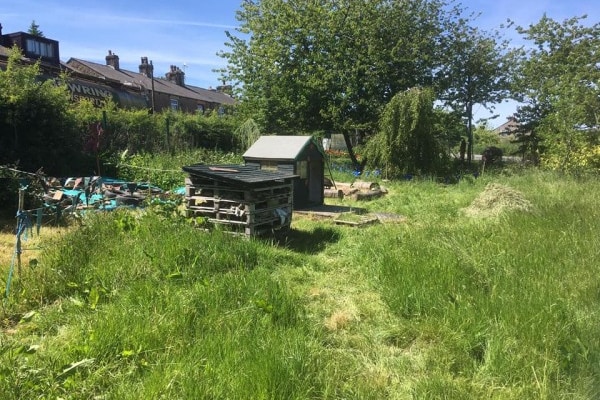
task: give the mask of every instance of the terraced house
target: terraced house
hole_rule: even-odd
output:
[[[180,110],[184,112],[205,112],[211,110],[224,112],[226,107],[235,105],[235,100],[229,93],[231,88],[224,84],[214,89],[207,89],[185,84],[185,72],[173,64],[163,77],[155,77],[153,62],[142,56],[138,72],[125,70],[120,68],[118,55],[109,50],[105,57],[106,63],[102,64],[71,57],[66,63],[61,61],[59,55],[59,41],[23,32],[3,34],[0,24],[0,68],[5,68],[8,59],[9,49],[16,46],[22,50],[24,63],[33,63],[39,60],[43,79],[53,79],[63,72],[69,75],[68,87],[74,101],[88,99],[99,105],[105,100],[110,98],[119,106],[125,108],[145,108],[152,112],[168,109]]]

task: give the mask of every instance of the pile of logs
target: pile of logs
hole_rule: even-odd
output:
[[[327,198],[337,198],[341,199],[348,197],[354,200],[368,200],[379,197],[387,193],[387,189],[386,189],[375,182],[360,181],[356,181],[352,183],[341,183],[337,182],[334,184],[327,180],[326,181],[324,195]]]

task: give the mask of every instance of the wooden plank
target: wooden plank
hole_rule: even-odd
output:
[[[234,169],[230,168],[214,167],[209,167],[209,170],[217,172],[225,172],[238,173],[241,171]]]
[[[334,223],[338,224],[339,225],[345,225],[354,226],[356,227],[370,224],[378,222],[378,218],[375,216],[362,216],[356,220],[336,219],[334,219]]]

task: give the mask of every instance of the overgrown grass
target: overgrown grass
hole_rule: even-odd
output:
[[[445,185],[430,181],[387,182],[388,196],[355,205],[372,212],[401,213],[405,222],[355,228],[295,216],[288,242],[278,246],[264,240],[245,240],[216,231],[208,233],[194,229],[183,218],[165,218],[162,214],[121,212],[87,217],[83,227],[72,231],[39,257],[39,264],[16,280],[12,294],[3,302],[0,341],[0,392],[3,399],[39,398],[98,398],[365,399],[563,399],[594,399],[600,395],[599,303],[600,299],[600,182],[589,178],[583,180],[533,171],[513,171]],[[531,204],[531,208],[507,207],[500,213],[466,213],[465,208],[490,204],[473,202],[492,188],[511,188],[511,198],[519,194]]]
[[[186,173],[182,171],[182,167],[198,163],[209,164],[242,164],[243,160],[240,156],[233,153],[229,153],[199,148],[187,151],[183,151],[175,154],[171,154],[167,152],[154,154],[142,153],[131,155],[124,154],[118,159],[114,161],[115,166],[121,179],[138,182],[147,182],[166,190],[171,190],[175,188],[183,186]]]

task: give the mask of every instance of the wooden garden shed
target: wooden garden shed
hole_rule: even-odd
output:
[[[276,136],[261,136],[243,155],[245,165],[258,168],[263,171],[278,171],[293,174],[297,176],[294,182],[294,191],[293,206],[296,210],[324,204],[324,183],[325,157],[320,145],[312,136]]]
[[[188,217],[206,217],[209,223],[226,225],[230,231],[251,236],[268,235],[289,230],[291,223],[293,208],[292,204],[295,175],[288,171],[274,171],[262,170],[256,166],[240,165],[212,165],[197,164],[189,166],[185,166],[181,168],[189,174],[185,181],[185,204]]]

